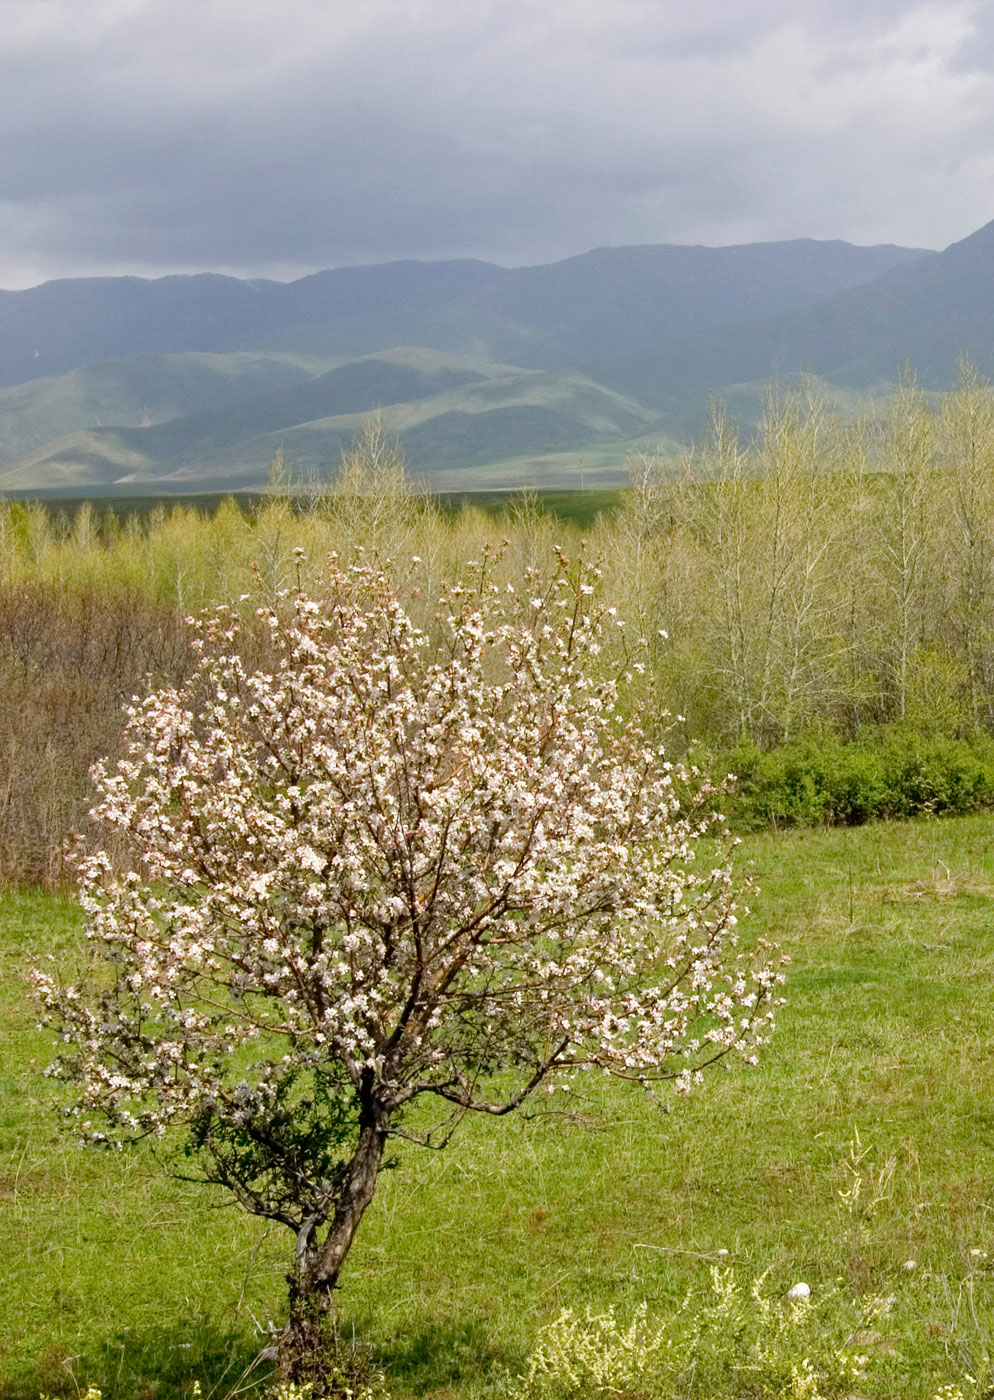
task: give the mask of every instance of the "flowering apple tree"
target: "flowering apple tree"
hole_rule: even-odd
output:
[[[187,684],[155,692],[129,709],[124,759],[97,770],[97,817],[119,831],[134,852],[130,870],[100,853],[84,861],[81,892],[96,969],[77,987],[38,972],[39,991],[63,1042],[53,1073],[75,1085],[72,1109],[85,1137],[114,1143],[182,1128],[205,1180],[227,1187],[246,1210],[284,1224],[294,1233],[290,1318],[280,1348],[290,1374],[318,1339],[337,1279],[395,1133],[437,1143],[465,1113],[508,1114],[533,1094],[595,1069],[645,1086],[669,1078],[681,1090],[731,1051],[749,1057],[769,1032],[782,974],[769,949],[737,947],[734,891],[722,818],[621,706],[601,648],[613,612],[595,603],[595,573],[562,557],[544,579],[532,574],[518,593],[489,582],[486,563],[447,592],[426,628],[377,564],[332,565],[324,595],[289,594],[261,614],[265,663],[250,667],[244,626],[225,608],[195,623],[199,661]],[[708,861],[693,858],[707,837]]]

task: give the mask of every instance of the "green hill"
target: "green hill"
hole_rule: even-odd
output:
[[[405,263],[324,272],[287,284],[220,278],[108,279],[49,284],[24,293],[0,293],[0,378],[24,380],[0,392],[0,488],[41,489],[66,483],[153,484],[185,490],[258,487],[281,446],[304,477],[327,475],[365,413],[378,409],[419,475],[457,490],[459,471],[480,480],[543,470],[569,473],[564,457],[609,446],[599,469],[624,475],[614,444],[648,441],[691,441],[707,418],[709,396],[723,393],[746,429],[758,422],[770,380],[789,385],[801,374],[814,376],[843,408],[888,392],[907,363],[928,390],[950,386],[963,353],[994,376],[994,223],[940,253],[803,240],[725,248],[654,247],[602,249],[553,264],[513,270],[479,262]],[[58,363],[68,372],[36,379],[39,368]],[[117,346],[138,352],[96,361]]]
[[[127,439],[157,463],[180,462],[193,458],[208,461],[234,444],[246,443],[317,420],[367,414],[394,404],[426,399],[452,388],[481,381],[485,376],[441,354],[423,349],[399,350],[352,361],[289,387],[237,401],[219,410],[176,418],[135,433],[131,431]]]
[[[80,430],[148,426],[195,414],[218,411],[306,383],[328,368],[328,362],[301,355],[248,351],[222,355],[196,353],[168,354],[148,353],[88,365],[62,376],[41,378],[0,390],[0,466],[10,464],[57,439]]]
[[[14,463],[0,470],[0,490],[29,491],[41,487],[47,490],[64,489],[67,494],[84,493],[87,486],[111,487],[120,481],[141,480],[148,468],[148,459],[127,444],[117,430],[99,429],[80,431],[63,436],[27,454]]]
[[[123,489],[155,484],[166,490],[257,488],[265,484],[269,463],[279,449],[285,453],[301,478],[327,477],[375,402],[372,395],[390,383],[398,393],[435,387],[434,394],[380,407],[386,431],[401,443],[413,470],[430,482],[435,472],[474,468],[501,459],[608,442],[623,442],[654,429],[658,417],[651,410],[580,375],[491,370],[491,377],[455,368],[442,358],[420,350],[353,362],[282,393],[269,395],[246,411],[193,416],[146,427],[103,428],[70,434],[33,451],[0,471],[0,488],[24,490],[39,482],[70,486],[119,484]],[[304,421],[294,421],[296,412],[331,402],[341,411]]]

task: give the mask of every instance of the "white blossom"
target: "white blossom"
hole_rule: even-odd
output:
[[[96,768],[97,817],[131,842],[133,868],[117,870],[102,852],[83,865],[80,896],[91,941],[107,972],[80,988],[38,971],[36,987],[64,1043],[52,1072],[72,1081],[87,1136],[124,1138],[186,1124],[243,1205],[304,1230],[331,1217],[363,1112],[388,1126],[413,1099],[434,1101],[448,1114],[509,1111],[541,1085],[552,1088],[591,1068],[647,1085],[663,1078],[688,1091],[705,1067],[735,1051],[749,1060],[769,1036],[783,972],[768,946],[739,947],[728,833],[689,774],[650,743],[598,655],[606,613],[594,601],[595,571],[560,558],[551,576],[509,593],[487,582],[487,564],[445,594],[429,631],[418,629],[383,569],[361,560],[349,569],[332,562],[325,596],[285,595],[245,631],[227,610],[196,623],[196,670],[185,686],[158,690],[130,707],[122,760]],[[229,1146],[238,1131],[252,1148],[251,1171]],[[698,867],[694,849],[706,838],[711,855]]]

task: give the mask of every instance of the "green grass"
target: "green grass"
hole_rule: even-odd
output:
[[[642,1298],[660,1316],[703,1281],[722,1248],[745,1278],[767,1269],[773,1293],[803,1279],[817,1298],[837,1289],[835,1308],[871,1359],[863,1395],[927,1398],[994,1347],[994,1039],[994,826],[988,816],[748,838],[740,854],[755,863],[754,929],[777,938],[793,957],[787,1006],[759,1068],[719,1074],[691,1099],[647,1098],[596,1081],[576,1103],[541,1103],[530,1118],[466,1124],[448,1151],[434,1155],[402,1144],[399,1170],[386,1174],[343,1276],[342,1319],[374,1345],[398,1395],[473,1396],[487,1393],[505,1368],[518,1369],[539,1327],[566,1305],[632,1309]],[[279,1317],[285,1242],[190,1187],[160,1179],[147,1153],[109,1157],[79,1152],[57,1130],[37,1068],[47,1053],[18,975],[29,953],[71,957],[80,923],[72,904],[25,893],[0,903],[0,992],[6,1000],[0,1055],[0,1232],[5,1281],[0,1300],[0,1395],[25,1396],[96,1382],[107,1397],[188,1395],[194,1376],[225,1394],[259,1345],[252,1320]],[[859,1299],[895,1296],[887,1318],[860,1320]]]
[[[542,489],[534,492],[535,501],[540,510],[562,521],[589,528],[600,514],[610,515],[621,504],[621,488],[614,487],[579,490]],[[495,490],[488,491],[440,493],[436,499],[444,510],[455,512],[464,506],[474,506],[498,516],[522,496],[519,491]]]
[[[474,491],[490,486],[506,491],[511,483],[520,488],[551,488],[589,494],[598,489],[618,490],[628,485],[630,460],[641,453],[658,454],[676,461],[687,449],[658,425],[655,430],[639,437],[598,443],[594,442],[564,451],[527,452],[505,457],[481,467],[436,473],[432,479],[448,482],[454,491],[462,484],[471,484]]]

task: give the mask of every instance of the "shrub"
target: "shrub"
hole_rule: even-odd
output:
[[[84,824],[92,792],[87,776],[90,765],[117,745],[122,729],[122,703],[148,685],[148,678],[179,680],[190,665],[189,636],[179,611],[120,588],[70,589],[44,583],[0,584],[0,824],[0,885],[36,883],[56,887],[71,878],[65,864],[66,845]]]
[[[919,733],[899,726],[867,730],[849,745],[832,736],[811,736],[767,753],[746,742],[725,755],[723,761],[738,778],[733,796],[727,805],[738,822],[747,827],[773,826],[858,825],[872,819],[968,813],[994,804],[994,743],[984,735],[968,740]]]

